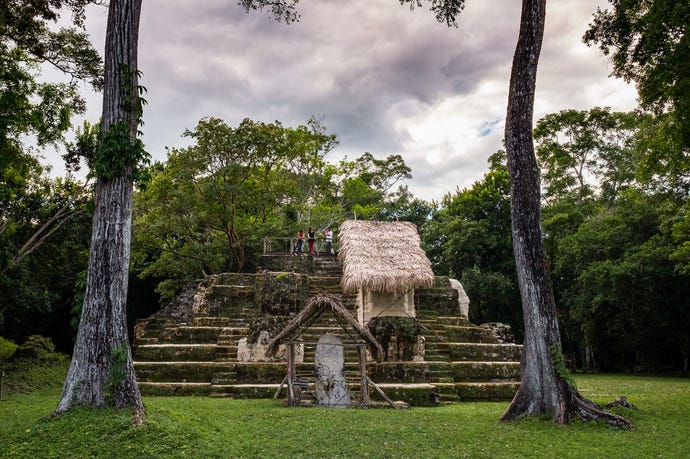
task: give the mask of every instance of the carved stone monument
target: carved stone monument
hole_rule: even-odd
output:
[[[325,335],[320,337],[316,348],[315,359],[315,393],[320,406],[337,407],[351,407],[351,398],[345,378],[344,349],[342,341],[339,337],[331,335]]]

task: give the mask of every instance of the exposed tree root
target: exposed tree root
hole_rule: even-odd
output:
[[[142,424],[145,416],[145,412],[144,410],[139,408],[135,408],[133,414],[132,425],[137,426],[143,425]]]
[[[619,415],[607,411],[599,405],[581,396],[578,391],[574,393],[573,399],[574,404],[573,415],[584,421],[601,421],[607,424],[621,429],[632,430],[634,427],[632,423],[627,419]],[[608,404],[612,406],[619,406]]]
[[[622,407],[631,409],[635,410],[639,409],[634,405],[627,401],[627,398],[624,396],[622,396],[617,399],[605,405],[605,408],[618,407]]]
[[[622,416],[607,411],[601,406],[585,398],[575,390],[566,389],[569,393],[563,398],[563,402],[558,406],[550,410],[544,406],[540,409],[535,408],[540,404],[531,403],[525,393],[518,393],[500,419],[501,422],[505,422],[529,415],[552,414],[555,422],[559,424],[567,424],[576,418],[585,421],[598,421],[617,428],[631,430],[635,427],[629,420]],[[606,406],[626,406],[620,403],[621,399],[635,409],[633,405],[628,403],[624,396]]]

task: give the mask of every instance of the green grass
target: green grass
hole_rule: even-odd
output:
[[[363,458],[521,458],[525,457],[546,458],[684,458],[690,455],[690,379],[643,377],[616,375],[576,375],[576,381],[582,393],[596,402],[605,403],[624,394],[640,411],[618,409],[618,413],[628,416],[637,426],[633,431],[616,430],[602,424],[577,422],[568,426],[558,426],[549,420],[525,419],[506,424],[497,421],[508,403],[463,403],[435,408],[348,410],[313,408],[286,408],[277,400],[239,400],[187,397],[146,397],[147,417],[143,426],[132,427],[130,411],[78,409],[56,418],[46,417],[57,404],[59,391],[54,389],[27,395],[13,394],[0,403],[0,457],[5,458],[184,458],[238,458],[251,457],[280,458]]]

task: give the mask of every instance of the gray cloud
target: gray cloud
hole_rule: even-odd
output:
[[[378,157],[400,152],[412,168],[413,180],[407,184],[415,195],[427,199],[438,199],[459,187],[469,186],[487,171],[486,158],[500,147],[510,67],[519,25],[520,2],[513,0],[470,1],[461,16],[458,30],[438,23],[425,7],[411,12],[394,0],[304,0],[299,3],[301,22],[285,26],[258,12],[248,14],[229,0],[184,1],[146,0],[140,29],[139,58],[149,104],[145,109],[144,141],[156,159],[164,159],[164,147],[186,145],[180,135],[204,116],[217,116],[234,125],[246,116],[259,121],[281,120],[286,126],[304,123],[311,115],[322,119],[329,130],[337,134],[341,144],[333,153],[334,160],[345,155],[354,158],[367,150]],[[546,35],[540,63],[536,108],[549,111],[567,108],[586,108],[606,100],[632,107],[631,93],[607,78],[604,57],[578,44],[595,7],[608,5],[605,0],[562,0],[549,5]],[[91,9],[88,24],[94,43],[103,43],[106,9]],[[98,96],[89,97],[91,120],[100,115]]]

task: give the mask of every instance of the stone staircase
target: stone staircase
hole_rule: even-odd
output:
[[[287,313],[277,317],[285,322],[297,312],[306,299],[318,293],[338,295],[351,314],[357,316],[357,294],[343,294],[340,284],[341,269],[336,257],[283,256],[292,268],[301,269],[303,273],[272,272],[254,275],[226,274],[200,282],[183,312],[164,310],[149,318],[138,322],[135,331],[134,356],[138,382],[143,395],[200,395],[241,398],[269,398],[274,396],[286,374],[285,361],[263,362],[238,362],[238,341],[248,336],[251,322],[262,315],[261,303],[279,298],[286,306]],[[428,406],[465,400],[509,400],[518,387],[520,376],[519,362],[521,345],[500,343],[489,329],[470,324],[467,319],[458,315],[457,292],[447,286],[447,278],[437,278],[434,288],[418,290],[415,294],[416,313],[425,342],[424,361],[368,362],[368,376],[393,399],[406,401],[414,406]],[[331,314],[324,313],[300,336],[304,343],[304,363],[297,365],[298,376],[313,381],[315,344],[323,334],[339,335],[345,343],[359,338],[346,331]],[[356,401],[360,378],[356,346],[346,346],[345,355],[347,380]],[[269,277],[280,285],[277,294],[266,288]],[[376,400],[379,394],[371,390],[372,399]],[[274,259],[267,262],[274,265],[280,262]]]

